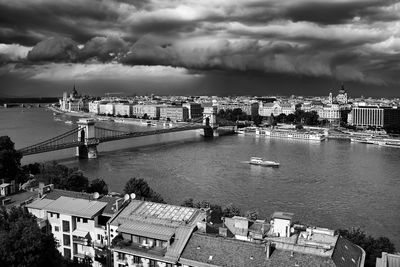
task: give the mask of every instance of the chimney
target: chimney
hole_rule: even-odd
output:
[[[42,197],[44,193],[44,183],[43,182],[39,182],[38,190],[40,198],[41,197]]]
[[[219,235],[225,237],[227,237],[228,231],[228,229],[224,227],[219,227]]]
[[[201,222],[197,222],[197,227],[199,232],[207,233],[206,232],[206,230],[207,226],[205,225],[207,225],[205,221],[199,221]]]
[[[265,244],[265,248],[264,250],[266,254],[266,258],[268,259],[270,258],[271,250],[271,242],[269,241],[268,240]]]
[[[115,211],[118,211],[119,209],[119,201],[124,200],[122,198],[118,198],[115,203],[116,209]]]
[[[206,222],[210,222],[211,218],[211,210],[208,206],[208,208],[201,208],[201,213],[202,211],[205,215]]]

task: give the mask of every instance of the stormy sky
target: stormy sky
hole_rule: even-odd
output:
[[[121,92],[126,94],[241,95],[326,95],[331,91],[335,93],[343,82],[351,96],[400,96],[400,0],[180,0],[0,0],[0,96],[60,96],[62,91],[71,89],[74,83],[81,93],[101,95],[107,92]]]

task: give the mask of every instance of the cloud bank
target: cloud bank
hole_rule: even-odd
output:
[[[111,66],[161,66],[184,69],[189,73],[200,73],[204,75],[215,72],[236,73],[280,74],[299,77],[329,78],[342,81],[353,81],[369,84],[393,86],[400,84],[397,78],[400,68],[400,2],[391,0],[336,0],[328,1],[306,0],[239,0],[235,1],[223,0],[175,0],[171,1],[151,0],[47,0],[36,1],[24,0],[18,1],[0,0],[0,65],[19,63],[19,68],[33,68],[38,65],[50,65],[56,63],[81,64],[93,64],[100,70],[100,65]]]

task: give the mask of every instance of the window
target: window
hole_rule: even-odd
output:
[[[140,261],[140,257],[136,256],[133,256],[133,260],[132,258],[133,263],[137,264],[135,263],[142,263]]]
[[[149,267],[156,267],[157,265],[155,260],[150,259],[149,262]]]
[[[60,217],[60,214],[57,213],[56,216],[57,214],[57,219],[61,218]]]
[[[70,260],[71,256],[71,250],[67,248],[64,248],[64,257],[69,258]]]
[[[67,221],[63,220],[62,222],[63,228],[63,232],[70,232],[70,226],[69,221]]]
[[[77,222],[80,222],[80,218],[78,216],[77,218]]]
[[[83,223],[88,223],[88,219],[84,218],[83,219]]]
[[[97,240],[101,240],[101,235],[99,234],[97,234]]]
[[[65,235],[64,233],[63,238],[63,242],[64,246],[70,246],[70,236],[69,235]]]
[[[139,243],[139,237],[134,235],[132,235],[132,242],[137,243]]]
[[[59,232],[59,226],[54,226],[54,230],[55,232]]]
[[[121,260],[125,260],[125,254],[120,252],[118,252],[118,259]]]

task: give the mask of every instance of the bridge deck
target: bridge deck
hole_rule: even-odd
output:
[[[77,132],[81,130],[81,128],[76,128],[61,135],[28,147],[18,150],[23,155],[29,155],[36,154],[58,150],[70,148],[77,147],[81,145],[85,145],[85,142],[81,142],[76,139]],[[95,138],[87,140],[87,145],[96,145],[100,143],[123,139],[139,137],[152,135],[169,133],[192,130],[201,129],[205,127],[200,124],[192,124],[185,126],[165,129],[161,129],[149,131],[139,132],[124,132],[107,129],[97,128],[99,131],[103,131],[106,134],[103,136],[96,136]]]
[[[205,127],[202,125],[192,125],[190,126],[186,126],[177,128],[161,129],[149,131],[138,132],[134,132],[123,134],[116,136],[110,136],[96,138],[98,139],[100,143],[130,138],[146,136],[160,134],[170,133],[184,131],[201,129]]]

